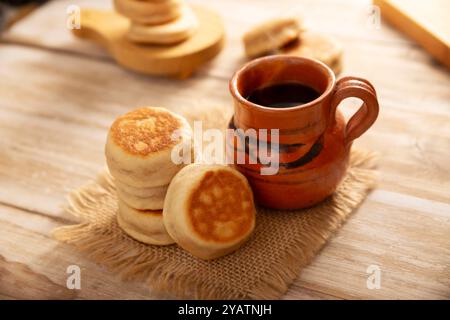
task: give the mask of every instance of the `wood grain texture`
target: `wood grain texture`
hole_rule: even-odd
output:
[[[0,48],[0,206],[0,270],[9,270],[8,281],[2,283],[0,296],[13,298],[54,297],[47,289],[39,290],[41,286],[65,286],[67,265],[76,264],[82,268],[82,290],[76,293],[76,298],[170,298],[167,294],[152,291],[141,284],[122,282],[69,247],[56,242],[48,235],[53,227],[73,221],[74,217],[66,216],[61,208],[69,191],[93,178],[104,165],[103,148],[108,127],[115,117],[137,106],[148,105],[167,107],[192,119],[206,112],[213,121],[223,108],[230,115],[232,110],[227,82],[234,70],[245,61],[240,38],[244,30],[262,19],[292,11],[301,11],[311,29],[336,35],[344,44],[344,69],[342,74],[366,77],[375,85],[380,101],[380,115],[375,125],[354,144],[380,152],[380,184],[355,214],[322,251],[291,287],[284,299],[413,298],[450,299],[450,167],[448,161],[450,157],[450,74],[417,45],[386,25],[379,30],[366,27],[368,1],[306,1],[262,2],[214,1],[207,4],[223,15],[228,36],[225,51],[191,78],[182,82],[139,75],[120,68],[96,46],[76,39],[65,28],[65,9],[68,3],[88,3],[92,8],[109,6],[108,1],[59,1],[50,2],[15,26],[3,37],[4,41]],[[381,290],[369,290],[366,286],[366,269],[371,264],[380,265],[382,273]],[[29,276],[35,280],[18,293],[10,279],[20,280]],[[350,99],[340,109],[350,115],[359,102]],[[57,297],[68,298],[63,291]]]
[[[76,296],[76,291],[69,290],[64,286],[56,284],[47,277],[45,275],[34,272],[28,265],[16,262],[9,262],[0,255],[0,291],[2,296],[6,298],[23,299],[35,299],[38,297],[42,299],[74,299]]]

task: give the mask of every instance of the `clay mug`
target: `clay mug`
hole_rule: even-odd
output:
[[[316,60],[296,56],[276,55],[254,60],[246,64],[236,72],[230,81],[229,87],[234,101],[234,114],[228,127],[242,132],[251,129],[258,132],[262,129],[278,129],[279,169],[275,175],[262,175],[260,170],[265,164],[258,162],[233,163],[234,167],[246,176],[253,190],[256,202],[265,207],[281,209],[289,209],[310,207],[320,202],[332,194],[345,175],[348,166],[351,143],[373,125],[378,115],[379,108],[375,89],[369,81],[355,77],[344,77],[337,81],[333,72],[328,66]],[[296,82],[313,88],[320,94],[318,98],[305,104],[284,108],[274,108],[256,104],[245,99],[256,89],[285,82]],[[346,122],[338,107],[341,101],[350,97],[362,99],[362,105],[354,115]],[[247,146],[255,141],[247,141],[244,136],[244,144],[236,142],[227,144],[227,152],[242,153],[248,161],[251,155]],[[270,144],[270,136],[266,140]]]

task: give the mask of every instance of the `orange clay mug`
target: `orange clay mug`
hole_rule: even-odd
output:
[[[279,169],[275,175],[261,175],[260,169],[265,165],[258,161],[252,164],[247,161],[243,164],[234,164],[235,168],[246,176],[253,190],[257,203],[270,208],[289,209],[309,207],[318,203],[333,193],[346,173],[352,141],[362,135],[376,120],[379,110],[375,89],[367,80],[355,77],[345,77],[337,81],[331,69],[321,62],[312,59],[283,55],[276,55],[253,60],[245,65],[235,73],[230,82],[230,89],[234,102],[234,115],[229,124],[229,129],[239,129],[243,132],[253,128],[257,133],[261,129],[279,129]],[[246,99],[254,90],[277,84],[293,82],[308,86],[318,92],[320,96],[314,100],[301,105],[284,108],[276,108],[255,104]],[[362,105],[347,123],[341,113],[337,108],[341,101],[351,96],[362,100]],[[241,153],[248,160],[250,156],[246,143],[240,145],[235,141],[227,144],[228,152]],[[270,134],[266,141],[270,143]]]

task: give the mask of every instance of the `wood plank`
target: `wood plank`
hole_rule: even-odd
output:
[[[444,0],[433,0],[425,2],[418,0],[374,0],[374,4],[380,7],[385,18],[400,30],[419,43],[426,50],[442,63],[450,68],[450,24],[447,15],[450,9],[448,1]]]

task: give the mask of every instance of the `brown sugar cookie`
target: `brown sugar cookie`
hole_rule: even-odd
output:
[[[165,23],[179,17],[181,13],[182,1],[180,0],[150,1],[138,0],[114,0],[115,9],[121,14],[136,23],[147,24],[158,24]]]
[[[230,253],[235,250],[245,242],[253,231],[255,224],[255,209],[252,192],[246,179],[241,173],[227,166],[215,165],[191,164],[182,169],[174,178],[169,186],[164,204],[163,215],[164,224],[168,232],[177,244],[195,256],[204,259],[214,259]]]
[[[342,45],[338,40],[331,36],[319,33],[308,31],[302,32],[298,40],[287,45],[280,50],[284,53],[291,55],[296,55],[305,57],[314,58],[328,65],[336,74],[340,72],[342,65],[342,56],[343,50]]]
[[[301,21],[297,18],[278,18],[260,24],[250,30],[244,34],[243,39],[246,55],[251,58],[263,55],[277,50],[289,43],[297,39],[302,29],[301,26]]]

